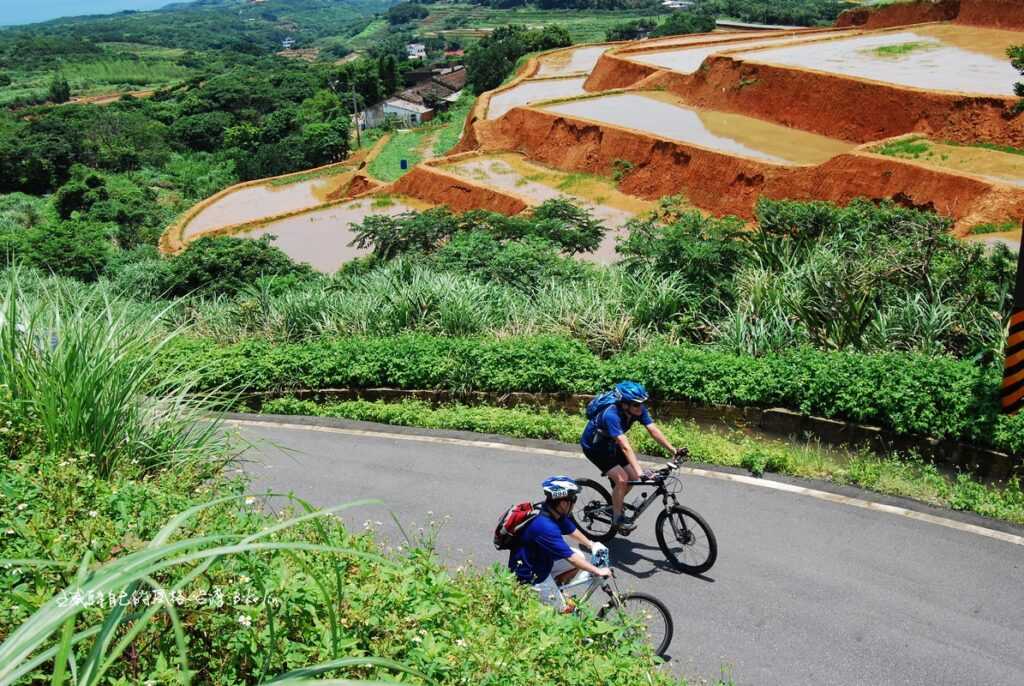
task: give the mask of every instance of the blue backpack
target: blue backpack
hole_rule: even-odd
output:
[[[618,399],[618,393],[614,390],[610,390],[596,396],[589,402],[586,408],[586,415],[589,420],[594,420],[599,416],[608,408],[615,405]]]

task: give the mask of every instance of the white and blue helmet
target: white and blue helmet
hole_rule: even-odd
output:
[[[575,498],[581,489],[573,478],[566,476],[552,476],[545,480],[541,486],[548,500],[555,500],[567,498]]]

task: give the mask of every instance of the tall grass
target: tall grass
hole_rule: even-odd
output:
[[[57,279],[42,279],[16,267],[3,274],[3,308],[0,312],[0,385],[9,389],[13,402],[37,425],[42,449],[48,453],[86,456],[103,478],[128,461],[155,469],[202,458],[220,442],[217,421],[197,422],[202,413],[212,406],[207,397],[192,394],[195,373],[158,364],[162,351],[180,332],[163,326],[168,308],[132,305],[114,298],[104,288],[83,288],[81,284]]]
[[[177,680],[187,685],[192,679],[186,630],[173,600],[223,557],[271,552],[290,553],[302,552],[349,556],[390,565],[383,557],[334,542],[319,544],[307,540],[281,541],[278,535],[305,522],[328,516],[360,502],[322,510],[312,510],[248,535],[235,533],[171,540],[185,522],[198,513],[236,498],[231,496],[195,506],[173,517],[142,550],[114,559],[94,570],[90,569],[91,557],[87,553],[80,564],[73,584],[53,596],[0,645],[0,686],[7,686],[51,663],[51,684],[62,684],[69,672],[76,686],[105,683],[105,677],[161,611],[166,614],[177,655]],[[349,667],[379,667],[423,676],[391,660],[362,656],[348,659],[338,659],[271,677],[265,673],[259,681],[296,683],[298,679]],[[162,601],[133,608],[129,602],[119,602],[99,620],[95,612],[85,628],[76,631],[76,618],[86,612],[91,598],[129,598],[145,587],[158,593]],[[324,601],[329,610],[335,647],[341,646],[339,628],[326,587],[340,594],[341,577],[339,573],[313,577],[324,593]],[[53,560],[0,560],[0,564],[26,566],[54,566]],[[88,650],[76,650],[76,646],[88,646]],[[171,581],[160,582],[176,572]],[[326,538],[327,528],[318,527]]]
[[[321,336],[388,335],[409,331],[458,336],[490,334],[500,336],[558,333],[580,339],[598,353],[604,354],[644,345],[657,335],[689,336],[700,325],[693,313],[704,302],[701,295],[678,279],[616,269],[599,272],[584,287],[552,280],[532,293],[462,274],[438,271],[413,261],[397,259],[366,274],[342,276],[279,293],[270,280],[254,285],[235,298],[199,299],[172,313],[179,325],[188,325],[195,334],[231,343],[251,336],[283,341],[297,341]]]

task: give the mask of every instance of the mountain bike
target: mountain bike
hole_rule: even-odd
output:
[[[675,458],[664,467],[639,480],[629,482],[634,488],[638,487],[644,492],[631,503],[624,503],[624,513],[635,521],[660,497],[663,507],[655,523],[656,537],[660,548],[673,567],[685,573],[696,574],[704,573],[714,565],[717,557],[717,541],[709,525],[697,512],[680,504],[676,495],[682,491],[682,481],[672,473],[679,468],[681,459],[685,459],[685,451],[682,456]],[[623,532],[613,523],[612,499],[609,490],[599,483],[587,478],[575,479],[581,490],[572,514],[578,527],[592,540],[606,542]],[[645,489],[652,489],[649,495]]]
[[[558,587],[563,593],[585,587],[582,593],[571,596],[578,612],[579,606],[590,601],[599,588],[608,595],[608,600],[597,612],[597,617],[619,628],[629,637],[648,643],[659,657],[664,657],[674,633],[674,624],[669,610],[660,600],[646,593],[636,592],[620,593],[614,574],[607,578],[581,573],[573,580]],[[591,557],[591,563],[598,567],[610,567],[610,555],[606,549]]]

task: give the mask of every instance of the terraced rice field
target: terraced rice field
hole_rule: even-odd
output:
[[[496,93],[491,99],[487,113],[487,119],[495,119],[503,116],[506,112],[514,107],[549,100],[576,96],[584,94],[583,84],[587,77],[581,77],[528,80],[522,82],[510,89]]]
[[[589,74],[593,69],[601,55],[607,50],[609,46],[600,45],[561,51],[553,54],[542,56],[540,60],[540,65],[536,75],[540,77],[557,76],[566,76],[576,74]]]
[[[931,166],[979,176],[1001,183],[1024,187],[1024,152],[1014,153],[976,146],[955,145],[918,138],[913,138],[902,142],[880,146],[874,151],[905,159],[911,159]]]
[[[928,90],[1013,96],[1013,85],[1020,77],[1005,55],[1006,48],[1021,42],[1021,33],[959,25],[937,25],[819,42],[738,53],[744,60],[809,69]]]
[[[834,33],[815,33],[808,35],[788,35],[756,40],[738,40],[732,39],[725,42],[718,42],[710,44],[700,44],[650,52],[628,53],[623,56],[633,61],[665,69],[688,74],[696,72],[707,57],[719,53],[740,51],[764,47],[786,45],[821,40],[823,36],[838,35]]]
[[[616,260],[615,241],[621,228],[631,219],[654,208],[655,203],[620,192],[612,179],[595,175],[571,173],[538,165],[515,153],[504,153],[469,158],[444,166],[444,170],[480,184],[515,194],[537,204],[553,198],[564,197],[588,209],[610,230],[598,250],[586,258],[609,264]]]
[[[297,211],[327,202],[330,194],[344,187],[351,180],[351,171],[346,169],[341,172],[310,179],[276,185],[270,182],[237,190],[224,196],[198,213],[184,228],[183,238],[187,240],[212,229],[240,224],[268,217]]]
[[[660,92],[637,92],[608,95],[543,106],[544,110],[574,117],[648,133],[654,136],[683,142],[733,155],[748,157],[775,164],[818,164],[852,149],[853,144],[736,114],[686,107],[667,94]]]
[[[333,274],[343,263],[368,253],[348,245],[355,238],[350,228],[351,224],[362,222],[368,215],[383,215],[392,216],[411,211],[419,211],[429,206],[421,201],[402,197],[391,198],[374,196],[350,201],[275,221],[236,235],[243,238],[258,238],[268,235],[275,235],[274,245],[280,248],[296,262],[306,262],[319,271]]]

